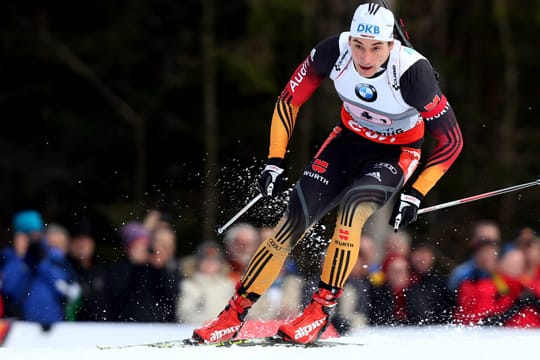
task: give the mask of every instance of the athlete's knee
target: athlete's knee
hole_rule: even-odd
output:
[[[366,219],[370,216],[381,207],[381,205],[377,203],[373,202],[362,202],[356,205],[355,216],[359,216],[365,219]]]
[[[294,234],[292,237],[297,238],[301,236],[310,226],[309,212],[305,204],[302,200],[301,196],[295,191],[291,195],[285,216],[288,219],[287,224],[287,230]]]
[[[357,226],[363,227],[365,223],[366,223],[368,219],[376,210],[380,208],[379,204],[372,202],[363,202],[358,205],[354,213],[352,223]]]
[[[340,217],[339,223],[345,226],[352,226],[353,222],[357,225],[361,225],[366,222],[369,217],[383,205],[378,202],[367,200],[362,197],[353,197],[351,198],[345,198],[340,207],[339,213]]]
[[[356,207],[361,203],[374,203],[377,208],[383,206],[390,198],[392,194],[392,189],[383,189],[373,188],[361,186],[357,186],[349,189],[345,194],[342,202],[345,206]]]
[[[279,255],[288,254],[294,245],[302,235],[304,231],[299,218],[295,216],[295,212],[291,212],[290,206],[287,211],[277,224],[272,235],[267,238],[260,247],[264,247],[269,252]]]
[[[290,239],[285,239],[287,240],[283,242],[279,242],[274,236],[270,236],[265,240],[264,241],[262,245],[266,250],[274,255],[279,256],[286,256],[290,253],[291,249],[291,243]]]

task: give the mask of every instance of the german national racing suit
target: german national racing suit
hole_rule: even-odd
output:
[[[436,146],[428,157],[424,167],[411,187],[423,196],[431,189],[456,159],[462,148],[462,136],[452,108],[440,89],[432,67],[426,59],[413,49],[403,46],[396,40],[384,68],[371,78],[363,78],[355,70],[348,41],[349,33],[345,32],[320,42],[295,71],[278,99],[274,110],[271,127],[269,157],[283,159],[300,109],[327,76],[333,80],[337,93],[343,102],[340,121],[323,144],[296,184],[286,213],[278,224],[275,232],[257,251],[242,279],[240,292],[248,295],[262,294],[272,284],[291,248],[306,231],[332,208],[339,205],[336,227],[324,261],[321,279],[322,285],[331,288],[343,288],[358,255],[361,231],[366,219],[400,190],[411,176],[419,163],[425,128],[436,140]]]
[[[312,300],[295,319],[289,320],[279,326],[277,336],[287,342],[306,344],[315,342],[328,326],[331,313],[357,260],[362,229],[367,219],[397,193],[401,193],[390,220],[396,230],[414,221],[421,201],[456,159],[462,148],[462,137],[452,109],[439,88],[433,69],[427,60],[413,49],[402,46],[394,37],[395,17],[389,9],[372,2],[358,5],[353,15],[349,30],[319,43],[294,73],[277,101],[272,118],[268,161],[258,180],[261,194],[268,198],[277,196],[283,176],[282,162],[295,125],[299,110],[327,76],[333,80],[337,94],[343,102],[340,122],[333,130],[296,183],[286,211],[271,235],[257,249],[238,284],[235,294],[215,320],[193,331],[193,340],[199,342],[212,342],[234,338],[242,328],[249,308],[272,284],[280,272],[287,256],[306,231],[333,208],[338,206],[336,225],[324,258],[318,290],[313,293]],[[420,161],[425,128],[437,142],[417,178],[410,179]]]

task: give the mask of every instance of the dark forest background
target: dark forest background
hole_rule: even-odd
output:
[[[216,237],[214,227],[225,222],[255,194],[255,180],[266,158],[270,120],[275,99],[292,73],[314,44],[326,37],[348,29],[351,16],[359,1],[313,0],[247,0],[227,1],[197,0],[35,1],[5,0],[0,3],[0,114],[3,126],[0,135],[0,245],[9,243],[11,218],[18,209],[33,208],[41,211],[46,221],[70,225],[91,220],[102,251],[116,250],[116,229],[128,220],[142,219],[150,209],[160,209],[170,215],[178,235],[179,254],[190,252],[200,241]],[[540,0],[476,0],[401,1],[389,1],[394,12],[404,19],[414,47],[429,58],[441,75],[441,85],[455,110],[464,135],[465,147],[458,161],[426,198],[423,207],[534,180],[540,172],[539,95],[538,91],[540,56],[537,45],[540,31]],[[451,261],[462,259],[467,250],[465,240],[475,219],[492,218],[501,224],[506,241],[511,240],[524,225],[540,229],[540,188],[534,188],[426,214],[410,230],[415,238],[432,242]],[[302,109],[287,158],[289,186],[339,119],[339,102],[328,80]],[[277,220],[283,202],[259,204],[242,219],[260,225],[270,225]]]

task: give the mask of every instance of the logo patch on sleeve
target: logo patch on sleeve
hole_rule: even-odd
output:
[[[440,95],[435,95],[431,102],[424,106],[424,109],[427,111],[431,111],[435,109],[441,100],[442,99],[438,96]]]

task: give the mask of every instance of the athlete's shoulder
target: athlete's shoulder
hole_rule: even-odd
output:
[[[415,64],[422,60],[428,61],[426,57],[414,49],[403,45],[397,40],[395,40],[394,45],[396,53],[399,57],[399,61],[401,73],[403,73],[409,68]]]
[[[400,58],[400,74],[399,81],[401,93],[405,102],[414,107],[420,111],[425,111],[426,107],[437,98],[442,98],[442,93],[439,87],[437,76],[435,71],[429,61],[422,55],[413,49],[406,47],[402,50],[405,55]]]
[[[314,46],[311,53],[312,60],[315,56],[322,57],[330,57],[337,56],[340,51],[340,35],[338,34],[327,37]]]
[[[313,67],[317,74],[324,76],[328,76],[330,73],[334,64],[339,56],[341,49],[341,34],[336,34],[338,35],[333,35],[326,38],[320,42],[311,50],[310,57],[311,62]]]

